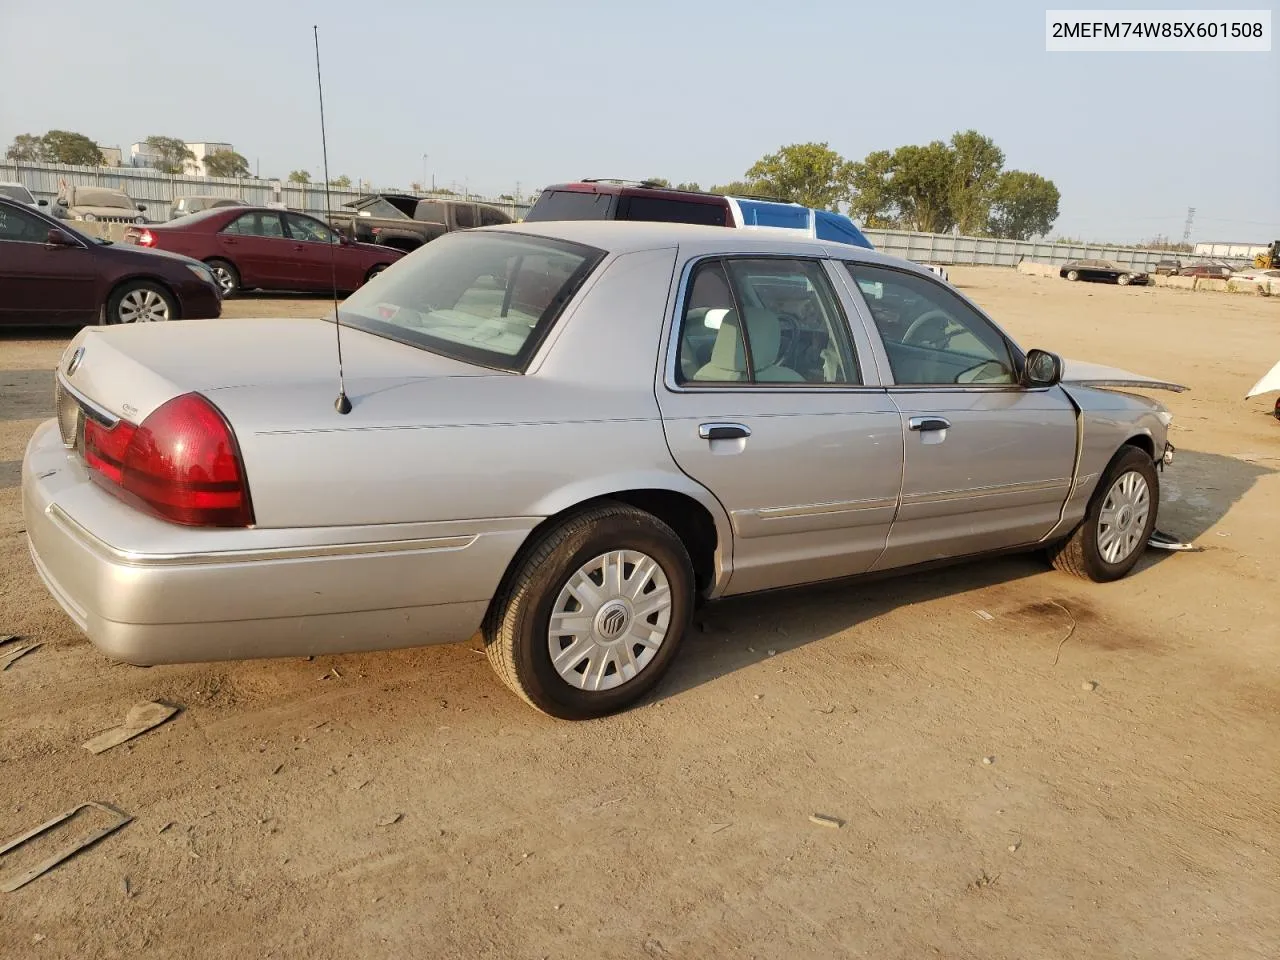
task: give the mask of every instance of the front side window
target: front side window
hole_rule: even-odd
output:
[[[678,382],[686,384],[749,383],[759,385],[858,385],[861,380],[846,321],[820,262],[816,260],[731,258],[700,263],[691,274],[679,334]]]
[[[336,241],[335,234],[320,222],[312,218],[289,213],[285,217],[289,232],[293,239],[306,242],[327,243],[332,243]]]
[[[50,229],[49,225],[44,221],[23,211],[7,205],[0,205],[0,242],[14,242],[41,243],[46,242]]]
[[[934,280],[911,273],[859,263],[844,264],[862,294],[882,339],[896,385],[1014,384],[1017,379],[1009,343],[994,326],[957,295]]]
[[[522,371],[566,304],[604,256],[603,251],[574,243],[495,232],[450,232],[422,248],[401,266],[358,290],[340,306],[342,323],[468,362],[515,372]]]
[[[0,184],[0,197],[6,197],[25,204],[34,204],[35,200],[32,194],[23,186],[17,185]]]
[[[445,205],[439,201],[429,200],[424,200],[418,203],[413,219],[423,222],[442,224],[447,224]]]
[[[238,217],[225,227],[222,232],[242,236],[252,236],[270,238],[284,238],[284,231],[279,215],[274,213],[252,212]]]

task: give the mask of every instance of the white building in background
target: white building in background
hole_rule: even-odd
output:
[[[194,159],[187,161],[184,171],[185,174],[195,176],[208,176],[204,160],[213,154],[222,151],[230,151],[234,149],[232,144],[219,142],[185,142],[186,147],[194,154]],[[155,167],[160,159],[157,153],[145,141],[132,144],[130,148],[130,165],[137,167]]]
[[[187,163],[185,172],[190,175],[201,176],[208,176],[205,164],[206,158],[215,153],[223,151],[233,151],[233,145],[229,143],[201,142],[187,142],[186,146],[195,155],[195,159]]]

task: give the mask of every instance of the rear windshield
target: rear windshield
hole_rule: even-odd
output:
[[[340,306],[339,317],[344,324],[471,363],[521,373],[566,304],[605,254],[601,250],[573,243],[495,231],[491,232],[454,232],[437,239],[363,286]]]
[[[98,188],[86,188],[76,187],[74,194],[74,206],[134,209],[133,201],[122,192]]]
[[[621,200],[618,218],[634,221],[649,221],[682,223],[717,226],[727,226],[727,205],[715,202],[696,202],[661,197],[629,196]]]
[[[840,214],[820,210],[815,212],[816,228],[816,234],[819,239],[829,240],[874,249],[872,244],[850,219]]]
[[[587,220],[610,219],[615,195],[564,190],[554,191],[548,190],[543,192],[525,218],[526,222],[533,221]]]

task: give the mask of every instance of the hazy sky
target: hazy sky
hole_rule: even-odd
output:
[[[1125,241],[1181,233],[1188,205],[1197,208],[1194,239],[1265,241],[1280,236],[1280,54],[1049,54],[1044,51],[1044,9],[1066,3],[990,2],[746,2],[650,0],[642,5],[571,2],[263,0],[209,4],[150,0],[0,0],[0,141],[53,128],[80,130],[104,145],[127,146],[151,134],[230,142],[267,176],[302,167],[319,179],[321,155],[311,25],[320,26],[331,173],[399,187],[427,176],[494,195],[587,176],[694,180],[706,185],[738,178],[760,156],[792,142],[824,141],[850,159],[976,127],[1005,150],[1008,167],[1034,171],[1054,180],[1063,194],[1056,234]],[[1195,0],[1198,8],[1251,6]],[[1120,7],[1162,6],[1131,0]]]

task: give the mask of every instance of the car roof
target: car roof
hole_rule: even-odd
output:
[[[722,195],[701,191],[683,190],[672,187],[655,186],[642,182],[632,182],[616,180],[586,180],[549,185],[542,191],[561,191],[638,196],[658,196],[720,206],[727,206],[727,198]]]
[[[772,254],[849,259],[900,267],[905,265],[922,272],[927,272],[913,263],[860,246],[810,238],[793,231],[744,230],[724,227],[653,221],[583,220],[553,221],[549,220],[478,228],[467,232],[507,232],[558,239],[594,247],[616,255],[679,246],[682,251],[696,255],[745,253]]]

